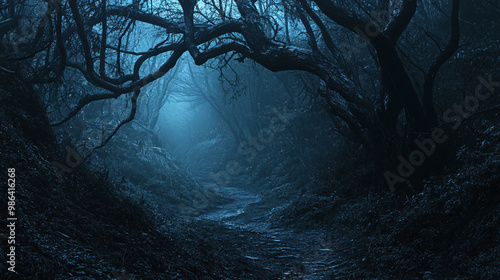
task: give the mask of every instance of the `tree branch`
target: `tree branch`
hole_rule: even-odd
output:
[[[453,0],[452,4],[451,25],[451,35],[447,45],[434,61],[426,74],[423,89],[423,103],[427,116],[431,121],[436,122],[436,117],[434,107],[433,96],[433,92],[434,82],[437,74],[439,70],[446,61],[452,57],[454,53],[458,50],[459,46],[460,37],[459,18],[460,0]]]
[[[135,117],[137,109],[137,99],[139,95],[140,91],[141,90],[137,90],[134,94],[131,99],[132,106],[131,111],[128,118],[122,121],[104,141],[98,146],[93,149],[99,149],[105,146],[112,138],[118,131],[122,126],[132,121]]]
[[[417,0],[404,0],[401,10],[394,20],[390,22],[385,32],[384,33],[389,39],[392,43],[396,43],[399,38],[406,28],[413,17],[416,11],[417,5]]]

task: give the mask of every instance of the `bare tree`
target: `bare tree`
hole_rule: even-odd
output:
[[[325,101],[328,112],[348,129],[353,138],[363,144],[380,170],[394,169],[397,156],[403,152],[408,139],[422,133],[426,133],[438,123],[434,105],[434,82],[439,69],[457,50],[459,43],[459,0],[451,0],[449,41],[426,71],[422,91],[415,87],[399,48],[399,40],[414,18],[419,0],[389,1],[357,1],[347,4],[343,1],[325,0],[302,0],[264,1],[243,0],[211,1],[181,0],[174,2],[159,1],[157,6],[146,5],[146,1],[135,1],[133,5],[122,5],[120,1],[92,1],[86,4],[73,0],[68,0],[68,7],[56,4],[54,19],[49,15],[48,25],[38,29],[35,41],[38,47],[43,41],[56,43],[48,47],[34,48],[38,55],[43,52],[47,58],[36,82],[45,82],[58,79],[66,66],[79,70],[90,83],[108,92],[88,95],[82,98],[65,118],[53,125],[65,123],[91,102],[112,98],[132,92],[130,113],[109,136],[103,145],[115,134],[118,128],[134,118],[139,95],[145,86],[159,79],[174,68],[182,54],[188,53],[199,66],[216,57],[242,61],[248,58],[273,71],[300,70],[317,76],[322,82],[317,93]],[[365,39],[366,52],[378,68],[380,90],[378,94],[361,86],[364,82],[355,78],[360,71],[346,62],[335,36],[346,32]],[[146,61],[161,56],[162,64],[154,70],[144,73],[143,69]],[[370,11],[377,7],[386,9],[385,18],[370,19]],[[401,117],[412,134],[398,135],[396,127]],[[136,49],[127,49],[131,44],[130,33],[149,40],[136,41]],[[1,30],[12,30],[8,22],[2,22]],[[23,55],[35,57],[36,53]],[[9,6],[18,6],[10,2]]]

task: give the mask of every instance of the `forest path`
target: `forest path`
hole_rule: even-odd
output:
[[[264,270],[268,270],[272,277],[267,279],[333,279],[326,276],[341,265],[339,256],[335,251],[339,243],[332,242],[331,237],[320,231],[314,230],[298,232],[289,228],[275,226],[268,220],[269,212],[260,208],[258,204],[262,199],[262,194],[252,192],[244,187],[244,183],[240,182],[239,186],[234,185],[218,189],[218,193],[226,202],[201,214],[196,219],[215,222],[227,229],[225,236],[229,242],[234,242],[237,246],[239,252],[235,252],[245,258],[254,262]]]

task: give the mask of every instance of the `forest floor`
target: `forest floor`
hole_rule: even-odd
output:
[[[86,163],[72,165],[71,172],[63,172],[59,181],[53,163],[68,163],[68,151],[59,145],[49,126],[49,122],[36,99],[35,93],[16,77],[6,77],[0,76],[0,147],[0,169],[6,174],[8,168],[15,168],[16,188],[16,260],[14,273],[7,270],[7,254],[11,247],[7,243],[6,227],[1,231],[2,243],[0,247],[0,279],[225,279],[266,279],[270,271],[263,271],[250,260],[233,254],[237,249],[222,238],[225,229],[211,222],[191,222],[173,217],[167,213],[154,213],[154,209],[146,206],[146,201],[128,196],[122,191],[124,184],[117,178],[113,178],[101,167]],[[7,205],[7,194],[0,196],[1,205]],[[7,220],[3,218],[3,224],[7,225]]]
[[[227,202],[203,212],[194,219],[204,221],[211,221],[227,229],[224,239],[228,242],[233,243],[238,249],[235,253],[240,255],[250,260],[258,267],[265,271],[270,271],[269,279],[324,279],[333,270],[340,265],[341,257],[335,253],[335,249],[340,244],[335,241],[323,230],[314,230],[304,231],[294,230],[283,226],[273,225],[268,218],[270,209],[261,206],[263,194],[244,186],[247,182],[240,179],[232,185],[219,189],[219,194]]]
[[[362,162],[348,161],[303,186],[294,181],[294,172],[285,172],[282,181],[287,184],[276,184],[255,175],[237,179],[232,177],[233,184],[217,191],[225,201],[216,207],[209,208],[196,218],[202,221],[212,221],[228,229],[223,238],[229,243],[234,242],[238,254],[251,260],[260,269],[273,271],[265,279],[446,279],[454,280],[471,279],[500,279],[500,139],[500,112],[491,111],[478,118],[470,118],[456,134],[453,143],[448,143],[456,156],[444,164],[444,170],[427,178],[411,193],[405,195],[389,193],[376,188],[377,182],[373,173]],[[277,174],[276,170],[265,169],[271,174]],[[240,236],[245,243],[235,242]],[[271,166],[280,165],[270,160]]]
[[[261,163],[282,168],[281,184],[275,180],[280,172],[264,167],[271,177],[256,175],[234,181],[233,185],[220,189],[212,204],[196,214],[181,218],[171,212],[151,207],[151,202],[124,195],[124,183],[99,166],[83,163],[58,181],[52,162],[64,161],[68,153],[55,140],[43,111],[34,101],[33,92],[11,77],[0,79],[0,109],[1,171],[16,167],[16,193],[18,226],[16,234],[16,273],[7,273],[7,243],[2,244],[0,255],[1,279],[276,279],[500,279],[500,120],[500,113],[492,112],[480,119],[470,120],[457,135],[456,160],[445,167],[445,171],[425,180],[422,189],[406,196],[391,194],[375,188],[370,172],[362,172],[367,164],[345,161],[350,166],[329,170],[306,184],[294,183],[292,167],[273,163],[271,157]],[[7,195],[1,195],[1,205],[7,205]],[[152,187],[163,189],[166,184],[153,183]],[[200,178],[200,184],[212,184],[205,178]],[[168,197],[180,196],[175,193],[164,195]]]

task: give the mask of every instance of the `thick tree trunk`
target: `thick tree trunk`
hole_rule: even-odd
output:
[[[387,106],[385,112],[385,117],[390,128],[394,128],[401,112],[404,108],[406,114],[407,120],[411,127],[417,130],[425,129],[426,125],[423,116],[424,116],[422,106],[417,92],[414,88],[410,78],[397,52],[395,45],[388,40],[382,37],[377,37],[374,43],[381,68],[383,87],[387,90],[388,98]]]

